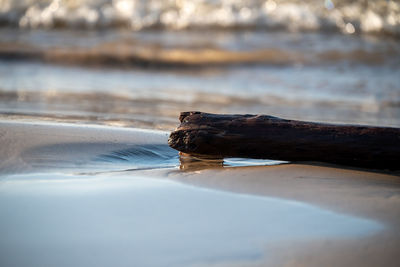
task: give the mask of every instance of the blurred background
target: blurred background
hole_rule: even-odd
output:
[[[261,113],[285,118],[328,122],[400,126],[400,2],[385,0],[305,0],[97,0],[0,0],[0,118],[87,123],[170,130],[177,126],[180,111],[196,110],[218,113]]]

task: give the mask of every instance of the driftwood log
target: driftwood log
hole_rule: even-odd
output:
[[[312,161],[323,162],[368,168],[400,170],[400,128],[328,124],[282,119],[275,117],[263,115],[221,115],[198,112],[182,112],[180,118],[181,124],[170,136],[168,142],[172,148],[191,155],[213,158],[233,157],[282,160],[289,161]]]

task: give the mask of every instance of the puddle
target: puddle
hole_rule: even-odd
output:
[[[215,264],[228,261],[255,261],[274,256],[265,249],[269,245],[283,241],[334,239],[360,237],[373,234],[383,229],[383,225],[374,221],[336,213],[298,202],[266,197],[252,196],[198,188],[170,181],[132,176],[132,173],[114,175],[80,176],[55,174],[17,175],[4,179],[0,185],[0,213],[2,217],[0,224],[0,260],[3,266],[77,266],[188,266],[196,264]]]

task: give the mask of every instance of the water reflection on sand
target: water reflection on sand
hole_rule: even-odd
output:
[[[115,175],[86,176],[76,176],[57,174],[43,174],[12,176],[2,182],[0,189],[0,211],[3,215],[0,224],[1,239],[0,243],[2,263],[6,266],[16,265],[21,266],[111,266],[182,266],[228,262],[255,262],[272,256],[264,249],[271,244],[288,240],[301,240],[353,238],[373,234],[383,229],[383,225],[374,221],[335,213],[298,202],[272,198],[236,194],[203,189],[184,185],[169,181],[148,178],[134,177],[120,173]]]

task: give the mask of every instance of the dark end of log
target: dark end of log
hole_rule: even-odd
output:
[[[195,112],[181,112],[179,119],[181,123],[179,127],[171,133],[168,143],[172,148],[185,153],[208,158],[217,158],[234,157],[268,159],[291,161],[312,161],[323,162],[368,168],[396,170],[400,169],[400,129],[396,128],[353,125],[340,125],[280,119],[276,117],[263,115],[224,115]]]

